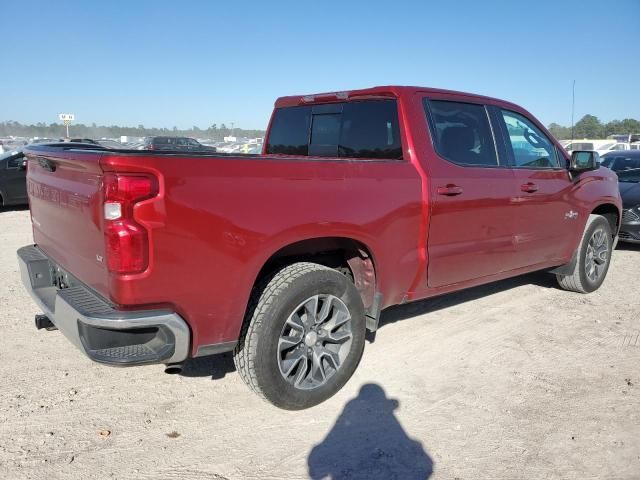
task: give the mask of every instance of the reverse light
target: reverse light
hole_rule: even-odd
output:
[[[120,203],[109,202],[104,204],[104,220],[116,220],[122,217],[122,208]]]
[[[113,174],[109,173],[104,176],[103,184],[104,194],[104,226],[106,263],[110,272],[121,274],[140,273],[148,267],[149,249],[149,239],[147,229],[134,220],[134,206],[141,201],[151,198],[157,194],[158,190],[156,179],[150,176]]]

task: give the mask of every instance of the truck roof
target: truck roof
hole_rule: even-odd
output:
[[[454,96],[458,96],[499,103],[506,106],[521,108],[510,102],[495,98],[471,93],[451,90],[427,87],[411,86],[389,85],[385,86],[377,86],[363,89],[339,91],[310,94],[279,97],[274,104],[275,108],[318,103],[326,103],[349,100],[355,97],[360,98],[365,97],[390,97],[397,98],[403,96],[410,96],[417,92],[429,94],[442,94]]]

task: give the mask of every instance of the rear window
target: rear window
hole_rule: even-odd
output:
[[[268,140],[267,153],[277,154],[298,155],[308,155],[308,149],[309,131],[311,119],[311,107],[307,106],[279,108],[275,111]]]
[[[396,100],[367,100],[319,105],[281,108],[275,111],[267,146],[267,153],[355,158],[402,159],[402,150]]]
[[[397,113],[396,101],[392,100],[386,101],[369,101],[346,103],[343,110],[342,119],[342,128],[339,149],[340,156],[362,158],[379,158],[402,159],[402,150]]]

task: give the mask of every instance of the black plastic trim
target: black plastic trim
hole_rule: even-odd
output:
[[[203,345],[199,346],[196,353],[193,357],[200,357],[228,352],[233,350],[237,346],[237,341],[233,341],[229,342],[215,344]]]

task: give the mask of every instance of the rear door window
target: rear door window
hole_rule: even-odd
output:
[[[494,140],[486,109],[483,105],[457,102],[425,99],[424,107],[427,114],[434,145],[439,155],[450,162],[461,165],[493,167],[498,166],[498,159]]]

